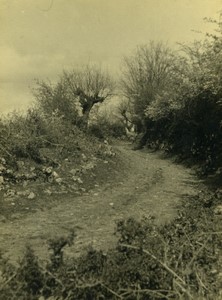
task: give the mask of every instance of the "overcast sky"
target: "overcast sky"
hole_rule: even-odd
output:
[[[33,100],[28,87],[33,86],[34,78],[54,80],[65,69],[69,69],[86,62],[97,63],[114,74],[118,73],[122,56],[130,53],[137,45],[145,44],[150,40],[160,40],[167,41],[171,46],[178,42],[190,42],[195,39],[202,37],[191,30],[207,32],[210,25],[203,21],[203,17],[216,17],[218,12],[222,9],[222,0],[0,0],[0,112],[6,112],[13,109],[24,108]]]

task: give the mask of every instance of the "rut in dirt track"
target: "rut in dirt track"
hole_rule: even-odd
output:
[[[133,151],[126,145],[117,146],[120,156],[124,159],[125,166],[125,170],[118,170],[119,175],[118,180],[110,182],[101,187],[96,188],[88,195],[76,197],[63,195],[60,204],[50,209],[27,215],[23,218],[12,222],[8,222],[0,224],[0,242],[1,248],[7,257],[14,261],[23,255],[25,243],[30,244],[40,257],[45,259],[47,254],[47,240],[59,236],[67,235],[71,229],[76,228],[77,237],[73,246],[66,251],[68,255],[79,254],[87,245],[91,245],[97,249],[106,249],[115,244],[116,238],[113,234],[116,221],[132,216],[136,218],[149,215],[155,216],[158,223],[163,223],[172,220],[176,215],[181,199],[184,195],[193,195],[197,193],[199,182],[191,173],[189,169],[174,163],[170,160],[161,158],[158,153],[150,153],[146,150],[140,151]]]

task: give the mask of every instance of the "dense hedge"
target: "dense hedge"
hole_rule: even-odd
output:
[[[202,173],[217,172],[222,165],[222,130],[221,126],[222,118],[222,33],[221,23],[214,21],[218,25],[217,36],[209,35],[203,42],[194,42],[191,46],[181,45],[180,51],[176,52],[171,50],[164,44],[152,42],[146,46],[139,47],[133,55],[125,60],[125,68],[123,73],[122,86],[123,91],[134,109],[134,113],[143,125],[139,130],[143,132],[141,146],[146,144],[160,148],[165,148],[167,151],[179,154],[183,158],[188,158],[196,162],[200,163],[203,167]]]

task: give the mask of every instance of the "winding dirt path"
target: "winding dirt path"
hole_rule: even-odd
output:
[[[149,214],[155,216],[158,223],[163,223],[172,220],[175,216],[181,199],[185,194],[192,195],[197,193],[199,184],[198,180],[191,174],[190,170],[180,165],[175,164],[170,160],[161,158],[159,153],[149,153],[145,150],[141,151],[132,151],[128,145],[121,145],[117,147],[121,155],[125,161],[125,166],[124,170],[119,170],[116,181],[108,182],[100,187],[96,187],[87,195],[80,196],[75,198],[70,195],[62,196],[61,202],[53,208],[29,214],[17,220],[10,222],[0,223],[0,248],[4,251],[5,255],[13,261],[17,261],[22,255],[24,251],[24,246],[26,243],[30,244],[41,258],[45,259],[48,255],[47,246],[47,240],[55,237],[69,234],[71,228],[76,228],[77,237],[73,246],[67,249],[67,254],[80,253],[88,244],[98,249],[106,249],[113,245],[116,239],[113,234],[116,221],[131,216],[138,218]]]

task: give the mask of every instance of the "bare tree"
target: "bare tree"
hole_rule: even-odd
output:
[[[107,72],[103,71],[95,66],[88,65],[83,68],[78,70],[74,70],[70,72],[64,72],[62,78],[63,85],[66,87],[67,93],[71,94],[75,98],[77,97],[82,109],[83,119],[83,124],[86,125],[88,121],[89,115],[94,105],[98,103],[102,103],[106,99],[113,95],[114,87],[114,83],[111,77]]]
[[[138,47],[132,56],[125,57],[123,61],[123,65],[121,83],[122,92],[129,100],[130,106],[133,110],[133,117],[132,119],[136,126],[138,133],[141,133],[140,146],[142,146],[146,140],[149,119],[147,119],[146,112],[147,107],[154,101],[157,95],[166,89],[169,84],[171,76],[174,71],[174,64],[175,56],[171,50],[161,42],[155,43],[151,41],[148,45],[140,46]]]
[[[123,67],[121,83],[122,90],[124,94],[133,104],[135,114],[141,115],[139,117],[144,117],[145,108],[154,100],[156,94],[160,91],[164,89],[167,84],[169,80],[174,60],[174,56],[171,50],[162,43],[158,43],[150,42],[149,45],[139,46],[133,55],[128,57],[125,57],[123,63]]]

